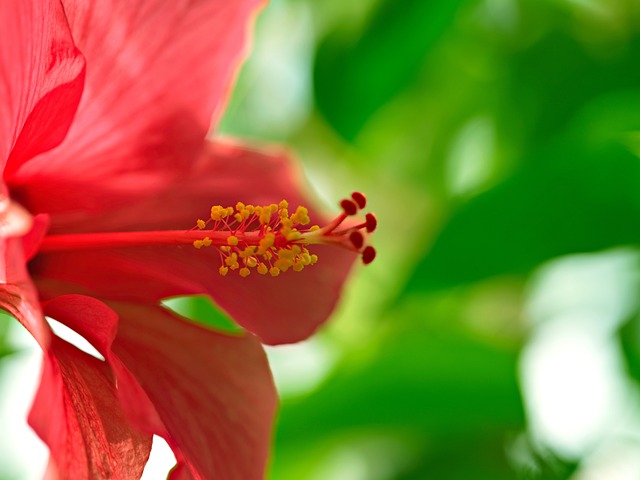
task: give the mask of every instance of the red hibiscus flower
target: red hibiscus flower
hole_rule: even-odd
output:
[[[368,264],[375,254],[362,233],[376,228],[374,216],[345,228],[343,221],[365,207],[364,197],[358,193],[342,203],[343,213],[330,222],[302,207],[288,211],[287,198],[292,205],[305,204],[297,174],[282,151],[258,152],[227,141],[205,141],[212,117],[216,118],[244,50],[248,22],[261,2],[257,0],[0,0],[0,159],[4,164],[0,206],[1,285],[0,306],[15,316],[37,340],[45,353],[41,382],[29,420],[52,452],[46,478],[139,478],[149,454],[152,434],[165,438],[179,460],[171,478],[260,479],[264,474],[276,397],[261,342],[273,344],[299,341],[313,332],[331,313],[356,252]],[[170,296],[206,293],[247,331],[233,336],[200,327],[163,308],[160,302]],[[52,333],[44,316],[57,319],[87,339],[104,356],[104,361],[82,352]],[[310,227],[310,218],[321,226]]]

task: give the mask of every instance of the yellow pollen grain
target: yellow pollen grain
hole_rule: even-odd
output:
[[[309,230],[310,231],[316,231],[320,229],[321,228],[317,225],[313,225]]]
[[[295,257],[295,253],[292,249],[290,249],[282,248],[277,251],[279,258],[284,259],[292,259]]]
[[[307,225],[310,221],[307,208],[300,206],[298,206],[294,215],[292,215],[291,219],[296,223],[298,223],[303,225]]]
[[[293,270],[297,272],[299,272],[303,270],[305,265],[303,263],[299,262],[295,262],[293,265]]]
[[[241,213],[237,213],[234,215],[234,219],[239,223],[241,223],[243,219],[243,217]]]
[[[196,240],[193,242],[193,246],[198,249],[202,248],[202,247],[204,244],[202,240]]]
[[[256,246],[247,246],[240,254],[240,258],[244,258],[243,259],[251,256],[255,254],[256,248]]]
[[[205,247],[207,247],[211,246],[212,242],[212,241],[209,237],[205,237],[202,241],[202,242]]]
[[[274,266],[269,269],[269,272],[272,277],[277,277],[280,273],[280,269]]]
[[[245,204],[241,202],[237,202],[236,207],[236,211],[240,212],[245,208]]]
[[[257,266],[257,259],[254,257],[248,257],[246,261],[246,265],[251,268],[253,268]]]
[[[268,268],[264,263],[260,263],[258,267],[257,268],[257,272],[262,275],[263,275],[267,274],[268,270]]]
[[[274,266],[280,269],[281,271],[286,272],[289,268],[293,266],[293,260],[288,259],[284,258],[280,258],[274,262]]]
[[[313,265],[318,262],[318,256],[316,254],[312,254],[311,256],[311,260],[310,264]]]
[[[273,245],[275,241],[275,234],[271,233],[267,233],[259,242],[259,244],[257,252],[259,255],[264,255]]]
[[[238,238],[235,236],[232,235],[227,238],[227,244],[231,246],[237,246],[238,244]]]
[[[221,205],[211,206],[211,219],[215,221],[218,221],[225,217],[226,209],[224,209]]]
[[[230,253],[231,249],[231,247],[229,246],[222,246],[218,248],[225,253]]]
[[[271,218],[271,214],[270,211],[265,211],[259,215],[259,220],[261,224],[265,224],[269,223]]]
[[[284,209],[288,208],[289,205],[287,201],[283,199],[279,204],[279,208],[282,209]]]
[[[239,275],[244,278],[250,275],[250,269],[245,267],[241,269],[240,268]]]
[[[201,230],[205,228],[206,226],[206,222],[204,220],[200,219],[198,219],[197,222],[197,227]]]
[[[222,276],[226,276],[229,270],[227,267],[223,266],[222,265],[219,269],[219,274]]]
[[[237,265],[238,264],[237,259],[237,255],[234,251],[232,254],[225,259],[225,264],[230,267],[233,267],[233,265]]]

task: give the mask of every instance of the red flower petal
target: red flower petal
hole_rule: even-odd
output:
[[[261,0],[223,0],[177,1],[155,0],[134,1],[126,0],[63,0],[74,38],[88,61],[86,88],[74,122],[65,141],[56,150],[29,163],[10,181],[13,187],[27,183],[50,199],[45,208],[31,211],[35,213],[86,209],[99,210],[110,207],[108,198],[102,195],[103,189],[138,194],[149,192],[177,177],[197,158],[210,125],[212,114],[219,113],[233,76],[244,53],[249,21]]]
[[[6,175],[34,156],[58,145],[66,134],[79,102],[84,80],[84,59],[74,46],[66,19],[59,0],[0,1],[0,103],[2,110],[0,117],[0,165],[7,168]]]
[[[0,308],[8,312],[22,323],[44,349],[48,346],[50,334],[49,328],[45,321],[41,311],[37,292],[27,272],[22,240],[18,238],[0,238]]]
[[[56,472],[60,478],[87,479],[101,478],[118,479],[139,479],[148,458],[151,446],[151,435],[141,433],[132,427],[117,399],[115,383],[111,369],[103,362],[88,355],[57,337],[52,337],[50,349],[45,357],[40,386],[28,421],[49,447]]]
[[[186,322],[159,307],[126,303],[109,304],[119,315],[118,333],[111,352],[109,348],[115,329],[116,315],[107,306],[92,298],[69,294],[47,303],[46,312],[87,338],[105,356],[117,375],[120,395],[126,396],[122,403],[136,423],[147,431],[165,436],[182,464],[178,469],[186,475],[187,469],[195,479],[223,478],[227,479],[258,480],[263,478],[269,448],[276,395],[264,353],[258,341],[250,335],[232,336],[217,333]],[[156,411],[141,408],[149,399]],[[164,425],[157,425],[158,417]]]
[[[314,247],[320,258],[317,264],[298,273],[288,272],[275,279],[268,276],[252,275],[245,279],[235,276],[220,277],[217,272],[221,260],[214,249],[197,250],[191,247],[158,247],[49,254],[40,254],[30,266],[44,296],[49,298],[66,293],[84,293],[111,299],[128,299],[145,302],[177,295],[205,293],[209,295],[239,323],[259,336],[266,344],[291,343],[307,337],[329,316],[339,298],[341,287],[356,256],[350,252],[331,247]],[[302,195],[299,176],[284,152],[261,153],[233,145],[217,143],[210,146],[208,156],[196,165],[190,174],[167,190],[129,204],[127,208],[115,209],[89,221],[87,217],[53,216],[53,228],[58,232],[91,230],[190,229],[198,216],[207,215],[212,204],[234,205],[238,201],[257,204],[266,204],[286,199],[293,205],[309,205]],[[311,210],[312,221],[322,222],[322,217]],[[46,280],[56,279],[57,284]]]

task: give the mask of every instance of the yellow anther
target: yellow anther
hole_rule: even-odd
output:
[[[222,219],[225,215],[226,210],[222,207],[220,205],[216,205],[211,207],[211,219],[215,221],[218,221]]]
[[[294,245],[290,247],[292,248],[291,249],[294,253],[296,255],[300,254],[302,252],[302,248],[298,245]]]
[[[248,258],[247,258],[245,263],[249,268],[253,268],[257,266],[258,263],[256,258],[254,257],[250,257]]]
[[[254,212],[257,216],[259,216],[261,215],[263,211],[263,207],[259,206],[256,206]]]
[[[313,265],[318,261],[318,256],[315,254],[313,254],[309,257],[311,257],[311,261],[310,264]]]
[[[202,240],[196,240],[193,242],[193,246],[198,249],[202,248],[202,247],[204,244]]]
[[[238,238],[235,236],[232,235],[227,238],[227,244],[231,246],[237,246],[238,244]]]
[[[240,267],[238,262],[237,262],[232,265],[231,265],[230,269],[233,270],[235,270],[239,268]]]
[[[239,270],[239,275],[244,278],[250,275],[250,271],[249,268],[244,267]]]
[[[205,237],[202,241],[202,242],[205,247],[207,247],[211,246],[212,242],[212,241],[209,237]]]
[[[287,217],[282,217],[280,220],[282,227],[287,232],[291,230],[293,226],[293,222]]]
[[[204,220],[200,219],[198,219],[197,222],[197,227],[201,230],[205,228],[206,226],[206,222]]]
[[[246,209],[249,213],[249,214],[253,214],[255,211],[255,207],[252,205],[248,205],[247,204]]]
[[[291,249],[279,248],[278,253],[279,258],[292,260],[295,256],[295,252]]]
[[[281,270],[281,271],[285,272],[294,264],[293,260],[285,258],[279,258],[274,262],[274,266]]]
[[[317,225],[313,225],[309,230],[310,231],[316,231],[320,229],[321,228]]]
[[[275,241],[275,234],[270,232],[265,235],[259,242],[258,251],[257,249],[257,254],[264,255],[273,245]]]
[[[310,265],[311,263],[311,258],[310,254],[306,253],[302,253],[300,256],[300,262],[304,265]]]
[[[307,208],[300,206],[298,206],[294,215],[292,215],[291,220],[295,222],[303,225],[307,225],[310,221]]]
[[[243,219],[243,217],[241,213],[236,213],[234,216],[235,220],[239,223],[241,223]]]
[[[222,246],[218,248],[225,253],[230,253],[231,249],[231,247],[229,246]]]
[[[289,216],[288,209],[286,208],[284,208],[280,210],[279,215],[281,219],[288,218]]]
[[[267,274],[268,270],[268,268],[264,263],[260,263],[258,267],[257,268],[257,272],[262,275],[263,275]]]
[[[295,262],[293,265],[293,270],[297,272],[299,272],[303,270],[305,266],[303,263],[299,262]]]
[[[264,212],[260,214],[259,219],[259,220],[261,224],[266,224],[270,222],[271,216],[271,212],[269,211],[262,211]]]
[[[240,258],[246,258],[251,256],[255,254],[256,248],[256,246],[247,246],[240,254]]]
[[[277,277],[280,273],[280,269],[276,267],[271,267],[269,270],[270,275],[273,277]]]
[[[219,274],[222,276],[226,276],[229,270],[227,267],[223,266],[222,265],[219,269]]]
[[[286,200],[282,200],[279,204],[279,208],[282,209],[287,209],[289,204],[288,203]]]
[[[245,207],[245,204],[241,202],[237,202],[236,206],[236,210],[237,212],[241,212]]]
[[[228,217],[232,215],[233,215],[234,211],[233,207],[227,207],[223,216],[224,219],[224,217]]]
[[[225,259],[225,264],[233,269],[233,265],[235,264],[236,265],[238,264],[237,259],[238,258],[236,253],[234,251],[231,255],[226,258]]]
[[[269,207],[271,211],[271,213],[276,213],[278,210],[278,205],[276,204],[271,204]]]

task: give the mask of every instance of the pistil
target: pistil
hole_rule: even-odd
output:
[[[208,220],[199,219],[191,230],[110,232],[51,235],[45,237],[39,249],[43,253],[111,248],[148,247],[162,245],[191,245],[198,249],[210,247],[216,248],[220,257],[219,273],[224,276],[235,269],[244,278],[254,270],[259,274],[276,276],[290,269],[298,272],[318,261],[318,257],[306,248],[315,245],[332,245],[360,254],[365,264],[371,263],[375,257],[375,249],[366,242],[366,235],[376,230],[377,222],[373,214],[367,213],[363,222],[350,226],[344,224],[347,219],[356,215],[367,206],[364,194],[355,191],[352,198],[341,201],[342,212],[324,227],[316,225],[306,228],[310,221],[306,207],[298,206],[293,214],[289,214],[288,203],[284,200],[277,204],[262,206],[246,205],[239,201],[234,207],[213,206]]]

